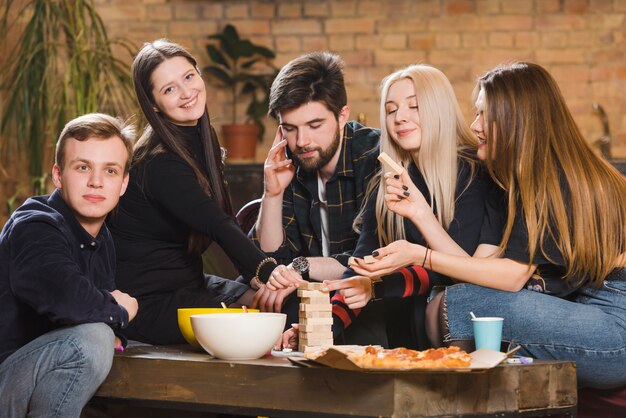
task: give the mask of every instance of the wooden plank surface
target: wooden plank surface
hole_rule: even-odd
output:
[[[576,407],[576,383],[574,362],[537,362],[531,365],[503,365],[485,372],[413,373],[371,373],[344,371],[323,367],[301,367],[292,364],[285,358],[267,356],[259,360],[232,362],[210,359],[208,355],[192,351],[189,346],[159,347],[142,346],[127,349],[124,353],[116,354],[111,372],[96,394],[96,399],[134,404],[152,405],[182,410],[227,411],[249,414],[269,415],[273,417],[306,416],[417,417],[473,415],[544,415],[551,410],[567,412]]]

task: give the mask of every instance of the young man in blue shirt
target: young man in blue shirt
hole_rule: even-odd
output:
[[[122,341],[115,335],[136,315],[138,307],[135,299],[115,289],[114,280],[115,254],[111,236],[104,222],[107,215],[117,204],[128,183],[128,172],[132,154],[133,128],[120,120],[104,114],[88,114],[69,121],[58,139],[52,177],[56,189],[49,195],[32,197],[13,213],[0,234],[0,384],[0,411],[7,417],[31,417],[50,416],[77,417],[109,372],[115,347],[121,347]]]

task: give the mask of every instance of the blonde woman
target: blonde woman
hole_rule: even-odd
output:
[[[450,82],[440,70],[427,65],[413,65],[392,73],[383,80],[381,92],[381,151],[406,168],[400,176],[383,170],[373,180],[368,200],[362,213],[361,234],[354,254],[356,258],[355,269],[367,264],[360,258],[371,254],[377,257],[376,249],[400,239],[459,255],[472,254],[477,247],[483,218],[487,184],[479,175],[475,158],[475,138],[465,123]],[[429,289],[438,284],[449,284],[448,278],[423,268],[423,260],[419,260],[416,265],[398,273],[400,280],[385,280],[380,282],[376,298],[408,297],[401,303],[397,298],[385,304],[389,345],[428,346],[424,330],[424,310]],[[331,290],[349,287],[333,297],[333,305],[335,335],[352,323],[359,311],[350,309],[359,293],[350,287],[358,283],[358,279],[325,282]],[[348,269],[344,278],[354,276],[354,272]]]

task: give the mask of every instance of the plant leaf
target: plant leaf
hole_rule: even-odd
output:
[[[216,66],[208,66],[203,69],[214,77],[221,81],[224,85],[228,86],[233,84],[233,80],[230,74],[225,71],[221,68]]]
[[[255,53],[256,54],[260,55],[268,59],[272,59],[276,57],[276,55],[273,51],[266,47],[259,45],[254,45]]]
[[[210,44],[206,46],[207,55],[208,54],[211,61],[218,65],[221,65],[228,69],[232,68],[224,56],[217,48],[215,45]]]
[[[249,60],[241,64],[240,67],[244,69],[248,69],[252,67],[255,64],[262,60],[259,58],[256,58]]]

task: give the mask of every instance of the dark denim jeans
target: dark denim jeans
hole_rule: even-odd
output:
[[[618,269],[607,277],[599,290],[589,287],[582,289],[573,302],[525,289],[518,292],[506,292],[469,284],[460,284],[448,287],[444,301],[444,310],[449,332],[444,338],[446,342],[474,338],[469,311],[479,316],[493,316],[504,317],[503,338],[522,346],[518,354],[541,359],[572,360],[576,362],[579,387],[612,388],[626,385],[626,269]]]

